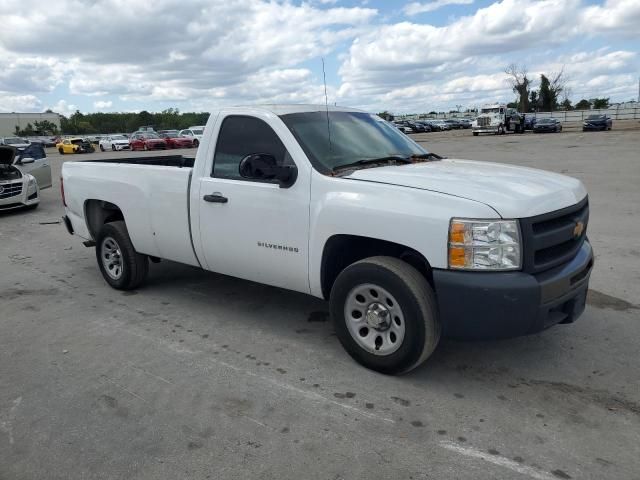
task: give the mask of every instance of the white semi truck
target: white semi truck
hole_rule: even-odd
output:
[[[481,133],[486,133],[500,135],[510,132],[519,133],[524,133],[524,115],[518,113],[515,109],[509,108],[503,104],[486,105],[480,109],[480,113],[472,123],[472,131],[474,136],[478,136]]]

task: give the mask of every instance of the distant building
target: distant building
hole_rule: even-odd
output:
[[[60,115],[56,113],[0,113],[0,137],[14,136],[16,126],[23,130],[29,123],[33,126],[36,121],[40,122],[46,120],[55,124],[60,128]]]

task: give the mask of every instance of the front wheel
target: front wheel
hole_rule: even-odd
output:
[[[148,257],[136,252],[130,238],[124,221],[116,221],[104,225],[98,234],[96,241],[96,255],[99,267],[104,278],[111,287],[122,290],[131,290],[136,288],[144,282],[148,273]]]
[[[349,355],[365,367],[387,374],[400,374],[410,371],[428,358],[437,346],[440,336],[440,328],[435,297],[432,289],[424,277],[413,267],[397,258],[380,256],[365,259],[351,265],[341,272],[334,284],[330,296],[331,312],[338,338]]]
[[[64,155],[64,150],[61,146],[58,150],[60,155]]]
[[[473,132],[473,136],[478,136],[479,134],[479,132]]]
[[[193,142],[194,147],[197,148],[199,146],[199,142],[196,138]]]
[[[499,125],[497,132],[498,135],[503,135],[504,133],[504,129],[503,125]]]

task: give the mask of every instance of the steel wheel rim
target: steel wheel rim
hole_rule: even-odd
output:
[[[123,271],[123,266],[121,250],[117,242],[111,237],[105,237],[102,242],[101,247],[101,258],[104,269],[108,276],[114,280],[118,280],[121,278]]]
[[[400,348],[404,339],[406,328],[405,319],[401,308],[395,297],[382,287],[372,284],[364,284],[354,287],[348,294],[345,302],[344,315],[347,328],[354,341],[363,349],[376,356],[384,356],[392,354]]]

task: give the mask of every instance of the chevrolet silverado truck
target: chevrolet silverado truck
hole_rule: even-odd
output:
[[[581,181],[559,174],[503,164],[444,158],[429,152],[380,117],[354,109],[297,105],[225,108],[211,115],[196,157],[158,156],[65,162],[61,173],[66,228],[96,248],[97,264],[106,282],[116,289],[135,289],[144,282],[150,261],[165,259],[326,299],[341,343],[354,359],[369,368],[388,374],[406,373],[431,355],[442,336],[481,338],[510,337],[538,332],[556,324],[574,322],[583,311],[594,256],[586,234],[589,211],[587,193]]]

